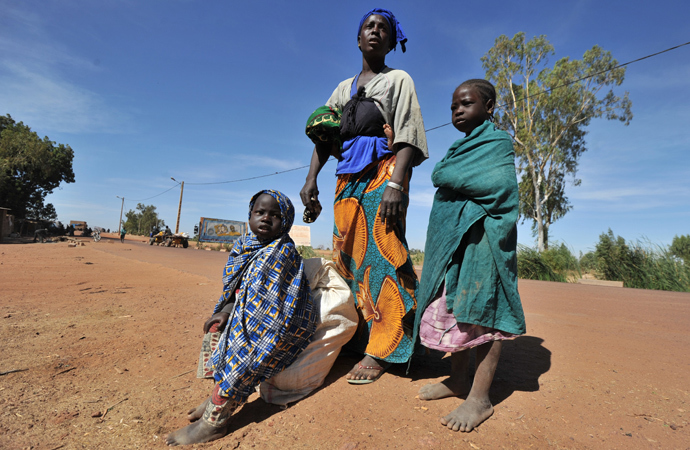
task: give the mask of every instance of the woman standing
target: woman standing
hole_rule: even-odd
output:
[[[411,331],[415,311],[418,282],[409,256],[405,235],[405,219],[412,168],[428,157],[423,121],[413,81],[405,71],[388,68],[385,63],[386,55],[400,44],[404,53],[407,39],[394,15],[386,9],[375,9],[363,16],[358,29],[358,44],[362,54],[362,69],[359,74],[340,83],[325,106],[337,116],[341,110],[339,140],[342,144],[342,151],[338,152],[337,179],[334,207],[335,218],[333,244],[334,262],[355,296],[360,317],[360,326],[350,346],[366,355],[346,376],[350,383],[361,384],[374,382],[390,364],[408,362],[413,350]],[[316,143],[308,176],[300,195],[308,213],[319,209],[317,176],[334,148],[333,142]]]

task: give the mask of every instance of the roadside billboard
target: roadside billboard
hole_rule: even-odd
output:
[[[200,217],[199,236],[199,242],[233,243],[233,242],[242,235],[246,233],[246,223],[238,221]]]

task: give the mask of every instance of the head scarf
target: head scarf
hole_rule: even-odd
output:
[[[391,45],[391,50],[395,50],[398,42],[401,46],[402,52],[405,53],[406,49],[405,45],[407,41],[407,38],[398,21],[390,10],[378,8],[374,8],[366,14],[363,17],[360,22],[358,30],[358,38],[365,20],[372,15],[379,15],[385,18],[389,24]]]
[[[220,311],[243,281],[243,277],[256,266],[279,259],[288,260],[288,266],[303,266],[303,261],[288,233],[292,226],[295,212],[294,207],[288,197],[276,190],[261,190],[250,199],[249,212],[250,217],[253,206],[260,195],[267,194],[276,199],[279,204],[281,212],[281,235],[272,241],[259,241],[256,236],[251,230],[236,240],[231,250],[223,275],[224,291],[213,313]]]
[[[279,204],[281,212],[281,235],[272,241],[259,241],[251,231],[239,238],[233,246],[223,273],[224,290],[213,313],[219,312],[234,297],[235,305],[232,319],[219,339],[218,346],[213,354],[214,377],[220,386],[221,395],[244,402],[261,379],[267,379],[292,363],[311,340],[316,326],[316,316],[304,267],[304,263],[288,233],[293,224],[295,211],[292,203],[287,196],[277,190],[262,190],[252,197],[249,207],[250,212],[258,197],[263,194],[271,195]]]
[[[251,220],[251,212],[256,201],[260,195],[265,194],[272,196],[279,204],[281,212],[281,235],[287,234],[290,230],[294,221],[295,210],[293,204],[287,196],[279,191],[273,190],[262,190],[254,195],[250,200],[248,216]]]

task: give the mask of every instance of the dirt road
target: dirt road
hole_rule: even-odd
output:
[[[446,430],[437,420],[462,401],[456,398],[424,403],[415,397],[421,385],[442,379],[449,370],[449,360],[432,355],[415,358],[408,375],[404,366],[393,367],[373,385],[349,386],[342,377],[357,360],[355,355],[341,355],[322,389],[287,409],[267,405],[255,394],[237,415],[233,433],[220,441],[191,448],[331,449],[428,448],[689,448],[690,436],[688,422],[690,378],[690,294],[543,282],[521,281],[519,285],[527,318],[528,334],[506,344],[492,390],[496,413],[474,433],[460,434]],[[71,249],[65,244],[0,245],[0,420],[0,449],[60,449],[163,448],[164,434],[185,424],[184,412],[207,396],[212,384],[195,378],[196,360],[202,335],[201,326],[210,313],[220,292],[220,274],[228,254],[200,250],[152,247],[140,242],[104,239]]]

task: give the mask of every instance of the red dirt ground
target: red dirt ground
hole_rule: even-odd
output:
[[[688,422],[690,374],[690,294],[520,280],[519,285],[526,314],[528,334],[505,344],[492,390],[495,414],[475,431],[467,434],[455,433],[441,426],[438,420],[462,401],[454,398],[424,403],[415,396],[423,384],[443,379],[449,370],[449,360],[430,354],[414,360],[408,375],[404,366],[393,367],[373,385],[351,386],[342,377],[357,360],[356,355],[342,354],[322,388],[287,409],[265,404],[255,393],[236,417],[232,434],[218,441],[189,448],[212,449],[288,449],[471,448],[689,448],[690,436]],[[124,244],[108,237],[97,243],[84,239],[85,245],[70,249],[66,243],[0,245],[0,337],[2,341],[0,388],[0,449],[69,449],[164,448],[163,435],[186,424],[185,412],[207,397],[211,382],[194,378],[203,322],[210,314],[221,289],[220,274],[228,254],[194,249],[152,247],[129,237]]]

